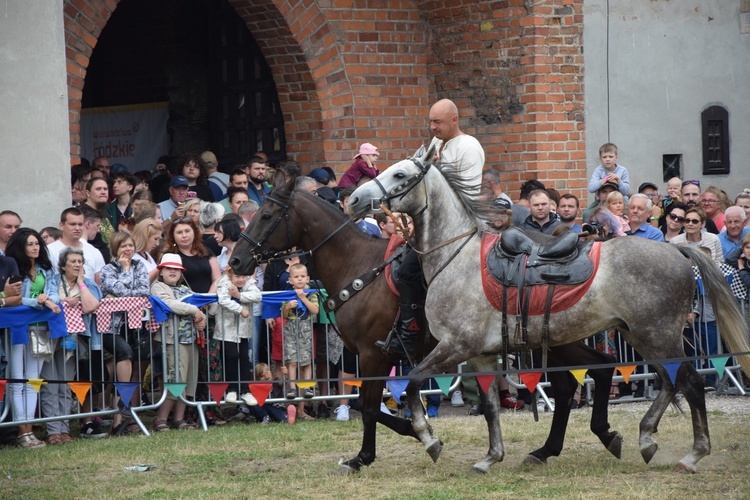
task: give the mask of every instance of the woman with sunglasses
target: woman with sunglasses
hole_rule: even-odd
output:
[[[722,264],[724,260],[720,241],[717,235],[702,230],[706,224],[706,215],[700,208],[692,207],[685,211],[684,225],[685,229],[684,233],[673,237],[670,242],[673,244],[684,244],[693,245],[709,249],[711,253],[711,258],[718,264]]]
[[[684,203],[678,202],[673,202],[665,209],[665,222],[661,229],[665,239],[665,242],[671,242],[672,239],[684,232],[684,227],[685,215],[688,208]]]

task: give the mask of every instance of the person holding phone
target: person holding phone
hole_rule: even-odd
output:
[[[106,297],[143,297],[149,295],[149,275],[145,264],[140,260],[133,258],[136,251],[135,243],[129,233],[121,231],[112,236],[110,247],[114,259],[101,270],[101,285],[102,295]],[[131,382],[133,371],[133,350],[126,340],[126,336],[137,335],[137,331],[128,331],[126,312],[113,312],[109,332],[102,332],[104,350],[113,355],[115,379],[120,382]],[[113,434],[118,434],[124,432],[137,432],[137,427],[134,423],[129,429],[126,423],[122,425],[122,416],[130,418],[132,414],[129,407],[122,399],[118,399],[117,406],[120,414],[113,417]],[[132,401],[138,401],[139,395],[138,391],[134,391]]]

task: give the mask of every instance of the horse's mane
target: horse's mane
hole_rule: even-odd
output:
[[[337,224],[341,224],[350,217],[336,206],[325,200],[315,195],[303,190],[298,190],[290,189],[293,183],[273,189],[269,195],[281,202],[286,204],[290,201],[293,191],[296,196],[300,196],[310,200],[318,206]],[[368,239],[374,239],[363,231],[357,230],[354,233]],[[356,229],[356,223],[349,226]]]
[[[491,220],[497,213],[497,209],[492,204],[494,198],[484,199],[480,195],[474,193],[481,193],[481,176],[476,176],[471,179],[465,179],[460,173],[453,163],[438,163],[435,166],[441,173],[450,186],[458,196],[468,213],[472,218],[476,219],[478,227],[482,228],[485,221]]]

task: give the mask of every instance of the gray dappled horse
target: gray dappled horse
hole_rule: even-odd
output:
[[[386,338],[398,310],[398,298],[390,290],[383,271],[372,275],[372,270],[383,266],[388,240],[373,238],[365,234],[341,211],[318,197],[302,191],[292,191],[291,184],[273,191],[262,205],[235,248],[230,264],[240,274],[250,274],[258,263],[273,257],[275,253],[295,246],[309,253],[308,260],[311,274],[317,274],[332,297],[340,297],[345,290],[348,298],[336,312],[336,322],[347,347],[359,356],[360,376],[364,378],[360,392],[363,429],[362,448],[355,457],[341,463],[340,472],[353,472],[374,461],[376,454],[376,424],[380,423],[402,435],[418,438],[410,421],[380,412],[382,391],[394,359],[388,359],[375,343]],[[538,462],[544,462],[548,457],[559,455],[562,447],[576,381],[568,373],[556,372],[549,376],[558,402],[546,444],[528,455]],[[613,372],[611,368],[588,370],[596,382],[591,429],[614,456],[620,458],[622,437],[618,432],[609,430],[607,418],[608,394]],[[560,366],[579,363],[592,364],[612,363],[614,359],[578,343],[554,348],[550,352],[550,364]],[[358,278],[364,283],[371,279],[370,285],[353,287]]]
[[[690,311],[695,283],[692,265],[697,265],[716,314],[719,331],[732,352],[748,352],[747,326],[737,304],[717,266],[698,249],[655,242],[638,237],[622,237],[601,243],[599,268],[589,289],[575,305],[563,311],[551,314],[549,322],[549,346],[568,344],[613,327],[647,360],[666,360],[685,357],[682,334],[687,315]],[[491,306],[484,294],[480,270],[480,237],[473,233],[422,256],[423,272],[428,285],[425,311],[432,335],[439,340],[438,346],[411,372],[412,379],[407,388],[414,429],[433,460],[437,460],[443,444],[433,434],[419,402],[419,390],[427,374],[442,373],[468,359],[498,353],[504,348],[501,333],[502,313]],[[349,207],[358,217],[385,202],[394,211],[412,214],[415,230],[414,247],[421,250],[431,249],[480,225],[469,190],[477,186],[469,186],[447,165],[433,165],[434,148],[423,154],[423,148],[416,156],[396,163],[370,182],[359,187],[350,198]],[[662,380],[662,389],[641,421],[639,443],[641,455],[648,464],[659,447],[653,438],[659,421],[679,388],[691,408],[694,440],[692,450],[675,465],[678,470],[695,472],[697,462],[711,452],[702,379],[690,362],[684,361],[678,369],[675,388],[662,364],[654,365]],[[505,456],[498,418],[499,399],[493,383],[486,410],[495,416],[488,419],[490,448],[486,457],[473,467],[484,472]],[[530,316],[528,322],[529,348],[541,348],[542,316]],[[746,373],[750,373],[750,357],[740,356],[740,364]],[[515,330],[516,317],[510,313],[507,319],[510,332]],[[509,350],[519,350],[511,334]],[[476,369],[492,371],[489,363]]]

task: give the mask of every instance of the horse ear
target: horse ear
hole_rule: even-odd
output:
[[[436,143],[432,143],[429,148],[426,152],[422,157],[422,163],[425,165],[432,164],[433,162],[434,157],[436,153],[437,146]],[[424,148],[424,146],[421,147]]]

